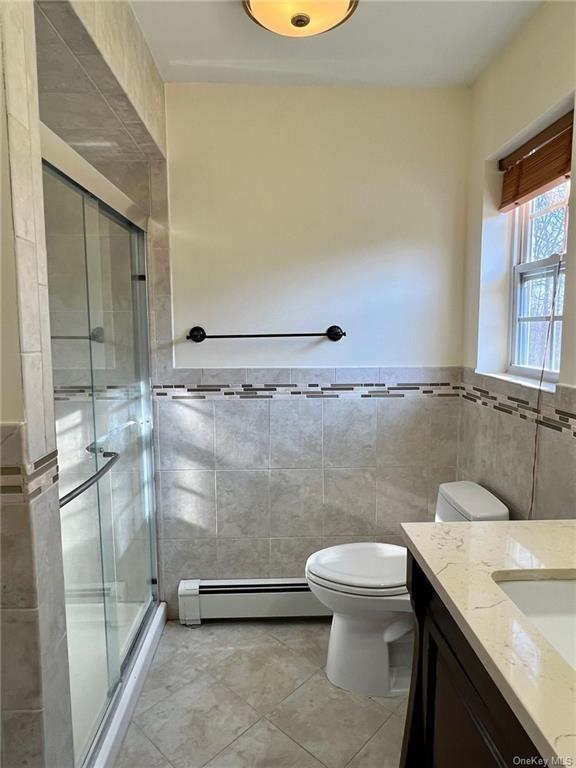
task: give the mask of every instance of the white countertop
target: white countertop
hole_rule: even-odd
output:
[[[408,523],[402,525],[408,547],[528,734],[544,758],[562,757],[566,764],[576,766],[576,672],[548,642],[498,585],[495,579],[512,578],[508,571],[514,571],[513,578],[576,578],[576,520],[555,521],[466,522],[444,523]]]

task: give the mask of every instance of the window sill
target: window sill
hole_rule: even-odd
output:
[[[540,389],[545,392],[554,393],[556,390],[557,383],[544,380],[541,385],[539,380],[534,378],[507,373],[502,373],[484,372],[477,370],[475,372],[481,375],[503,381],[518,384],[534,390],[538,390]]]

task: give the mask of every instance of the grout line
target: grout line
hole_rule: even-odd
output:
[[[368,738],[358,750],[346,764],[344,768],[348,768],[360,753],[376,736],[379,732],[395,713],[390,711],[388,715],[385,719],[372,735]],[[379,706],[377,702],[373,702]],[[383,706],[382,709],[386,709]]]

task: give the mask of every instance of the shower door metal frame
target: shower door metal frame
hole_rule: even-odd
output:
[[[148,358],[150,363],[150,305],[148,289],[148,270],[146,240],[148,218],[135,203],[44,124],[40,123],[42,159],[47,166],[100,202],[112,215],[126,220],[142,232],[140,260],[144,268],[145,279],[137,281],[143,291],[146,320],[146,335]],[[123,687],[130,674],[136,656],[160,606],[158,583],[158,530],[156,497],[154,448],[155,434],[153,414],[152,385],[149,365],[147,382],[149,395],[148,404],[151,425],[149,462],[151,475],[150,522],[151,593],[152,599],[120,667],[120,676],[117,684],[111,692],[107,708],[83,762],[83,768],[88,768],[96,759],[101,742],[114,718]]]

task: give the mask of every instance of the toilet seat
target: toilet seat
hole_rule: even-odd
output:
[[[310,556],[306,564],[306,576],[320,586],[344,593],[376,597],[384,597],[407,593],[406,580],[406,549],[400,546],[370,542],[339,545],[321,550]]]

